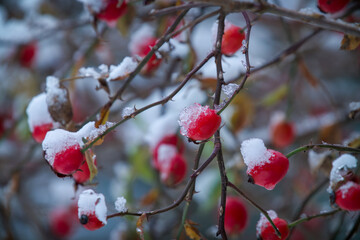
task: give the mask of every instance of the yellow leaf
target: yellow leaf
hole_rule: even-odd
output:
[[[199,230],[195,227],[195,225],[199,225],[190,220],[186,220],[184,224],[185,231],[188,237],[193,240],[200,240],[201,238]]]
[[[270,106],[275,104],[281,100],[287,95],[288,91],[288,86],[285,84],[282,85],[273,91],[269,93],[261,100],[260,104],[261,104],[265,106]]]
[[[340,49],[343,50],[355,50],[360,44],[360,38],[355,36],[345,34],[341,42],[341,45]]]
[[[141,205],[144,206],[148,206],[154,203],[155,203],[159,196],[159,190],[157,189],[153,189],[149,191],[141,200]]]
[[[97,168],[95,164],[95,156],[91,149],[85,151],[85,158],[89,169],[90,175],[89,179],[90,181],[91,182],[93,178],[97,175]]]
[[[242,129],[252,121],[254,114],[254,106],[253,101],[250,97],[250,96],[244,93],[239,93],[230,104],[234,107],[234,112],[231,117],[230,121],[232,129],[236,132],[240,131]]]
[[[146,214],[142,214],[137,221],[136,226],[136,231],[138,234],[141,240],[144,240],[144,233],[143,224],[146,218]]]
[[[99,120],[95,123],[95,127],[98,128],[100,127],[98,126],[105,124],[108,118],[110,110],[110,108],[112,104],[110,102],[108,103],[101,109],[100,116]]]
[[[116,26],[117,28],[123,36],[127,36],[132,23],[134,18],[136,14],[135,8],[130,4],[128,4],[126,14],[117,21],[117,25]]]
[[[300,58],[298,62],[299,69],[300,71],[308,82],[314,87],[317,87],[318,85],[319,80],[311,73],[309,69],[305,63],[303,59]]]

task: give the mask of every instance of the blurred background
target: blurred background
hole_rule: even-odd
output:
[[[105,196],[109,214],[115,213],[114,200],[123,195],[127,200],[127,206],[132,212],[156,209],[169,205],[178,198],[186,184],[187,179],[171,189],[163,184],[156,169],[152,165],[152,149],[166,133],[177,133],[185,145],[184,157],[187,162],[187,178],[191,175],[198,146],[180,135],[177,120],[181,110],[192,103],[211,104],[216,84],[215,62],[212,58],[171,101],[162,106],[154,107],[127,121],[107,135],[103,144],[94,148],[99,172],[92,182],[76,186],[72,178],[59,178],[53,173],[44,159],[41,144],[33,140],[27,121],[26,108],[33,97],[45,91],[46,76],[54,76],[60,79],[75,78],[82,67],[90,67],[99,72],[99,65],[118,65],[125,57],[133,55],[128,47],[142,26],[147,26],[158,39],[170,25],[174,15],[151,15],[151,10],[174,6],[177,1],[156,1],[144,6],[144,1],[129,1],[126,13],[112,26],[103,21],[94,22],[92,14],[82,1],[64,0],[0,0],[0,239],[138,239],[136,232],[137,217],[128,216],[109,219],[108,224],[97,231],[88,231],[77,222],[76,198],[83,189],[91,188]],[[314,214],[331,209],[326,189],[330,163],[324,157],[335,158],[340,152],[314,148],[312,152],[302,152],[290,158],[290,167],[286,176],[272,191],[247,183],[246,169],[240,153],[240,145],[243,140],[256,137],[264,140],[266,146],[286,154],[302,145],[325,142],[359,147],[360,132],[359,115],[349,119],[349,112],[360,108],[360,52],[358,46],[353,50],[340,50],[344,34],[323,30],[315,34],[296,51],[272,65],[253,73],[240,93],[222,114],[221,142],[229,179],[266,210],[274,209],[280,217],[290,222],[299,217],[297,211],[311,191],[320,186],[303,211],[307,214]],[[215,39],[213,29],[218,15],[214,15],[189,28],[158,51],[163,61],[158,69],[150,74],[139,74],[125,91],[121,101],[116,101],[110,112],[109,121],[116,122],[122,120],[122,110],[128,107],[138,109],[169,95],[189,71],[213,49]],[[249,14],[253,24],[249,48],[251,65],[256,69],[279,56],[284,50],[313,33],[316,29],[310,25],[269,14]],[[214,161],[197,179],[194,197],[187,217],[197,223],[197,228],[205,239],[213,239],[217,230],[217,208],[220,196],[220,177],[217,165]],[[87,77],[64,82],[64,86],[69,90],[74,126],[80,126],[98,111],[122,85],[123,80],[108,82],[104,85],[97,79]],[[341,212],[331,217],[316,219],[298,226],[290,239],[344,239],[358,217],[359,212]],[[184,203],[177,208],[152,217],[144,225],[146,239],[188,239],[181,226]],[[233,56],[223,56],[224,78],[227,83],[240,83],[245,72],[244,56],[240,50]],[[270,2],[293,10],[320,14],[315,0],[278,1]],[[246,230],[231,239],[256,239],[255,227],[260,215],[257,209],[245,202],[249,218]],[[214,7],[192,8],[181,22],[183,26],[218,9]],[[284,130],[288,141],[279,142],[272,129],[279,119],[288,123],[291,130]],[[70,230],[65,234],[57,229],[55,221],[74,217]],[[242,28],[247,26],[240,13],[227,14],[226,20]],[[205,146],[201,161],[207,160],[213,149],[213,142],[209,141]],[[350,22],[359,22],[359,13],[355,11],[342,20]],[[228,195],[237,195],[229,188]],[[223,91],[222,100],[229,98]],[[360,238],[357,232],[352,239]]]

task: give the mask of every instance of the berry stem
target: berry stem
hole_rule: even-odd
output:
[[[328,144],[324,143],[322,144],[311,144],[305,145],[294,150],[287,154],[286,157],[289,158],[298,153],[304,151],[318,147],[321,148],[325,148],[332,149],[340,151],[351,152],[356,153],[360,153],[360,149],[354,148],[336,144]]]
[[[333,215],[337,213],[338,212],[343,211],[340,209],[336,209],[331,211],[320,213],[315,215],[307,216],[308,217],[301,218],[288,224],[288,227],[291,228],[292,228],[299,224],[304,222],[309,221],[312,219],[320,217],[324,217]]]
[[[280,238],[281,236],[281,234],[278,228],[277,228],[267,212],[255,202],[250,198],[243,192],[231,182],[229,181],[227,186],[232,188],[238,193],[253,206],[261,212],[267,219],[270,223],[274,229],[276,233]]]

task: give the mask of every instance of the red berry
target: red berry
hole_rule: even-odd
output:
[[[278,148],[283,148],[288,146],[294,141],[295,135],[295,128],[293,124],[289,122],[282,121],[275,124],[271,126],[271,135],[272,143]]]
[[[42,142],[42,146],[45,153],[45,158],[49,163],[53,170],[57,173],[64,175],[69,175],[73,173],[79,169],[84,160],[84,157],[81,151],[81,148],[79,144],[79,136],[76,135],[76,133],[70,132],[61,129],[57,129],[48,132],[45,137],[44,141]]]
[[[74,220],[73,215],[67,208],[60,208],[53,210],[50,214],[50,226],[51,230],[56,236],[61,237],[68,237],[73,232],[74,228],[73,229],[74,224]]]
[[[36,142],[41,143],[44,139],[46,135],[46,133],[52,129],[53,127],[53,123],[45,123],[45,124],[34,126],[32,134],[32,136]]]
[[[231,26],[225,28],[225,29],[222,41],[222,45],[221,50],[222,54],[228,55],[232,55],[236,52],[242,47],[242,43],[245,38],[245,34],[244,34],[242,29],[239,27],[232,24],[228,24]]]
[[[360,184],[356,183],[352,181],[348,181],[348,182],[340,187],[335,193],[335,201],[337,205],[341,208],[345,210],[355,211],[360,210]]]
[[[159,162],[161,165],[159,170],[161,179],[164,184],[169,187],[173,187],[183,181],[186,175],[187,165],[187,163],[183,157],[179,154],[175,154],[174,156],[169,156],[169,158],[165,160],[160,160]]]
[[[104,226],[107,222],[106,216],[107,212],[107,208],[105,203],[105,199],[103,195],[95,193],[93,190],[89,189],[82,192],[79,197],[78,204],[78,217],[81,223],[86,229],[91,230],[95,230],[100,228]]]
[[[19,58],[20,64],[24,67],[30,68],[32,65],[34,61],[36,54],[37,50],[37,46],[36,42],[32,42],[32,43],[27,44],[20,47],[19,54]]]
[[[158,151],[160,146],[164,144],[167,144],[175,146],[177,148],[177,152],[181,154],[184,152],[185,147],[183,142],[182,141],[177,135],[173,134],[174,135],[168,135],[162,138],[158,144],[155,147],[153,151],[153,166],[157,169],[159,170],[160,167],[158,163]]]
[[[275,186],[286,174],[288,170],[289,166],[289,162],[287,158],[281,153],[270,149],[267,150],[271,155],[269,161],[260,166],[255,167],[247,170],[247,174],[251,176],[255,184],[262,186],[271,191]]]
[[[225,211],[225,220],[224,224],[226,232],[231,235],[241,233],[239,232],[243,231],[247,224],[248,218],[247,210],[246,209],[243,203],[239,198],[235,197],[227,197]]]
[[[256,229],[257,229],[257,235],[263,240],[282,240],[286,239],[289,234],[289,229],[286,221],[280,218],[278,218],[275,212],[271,210],[272,211],[268,211],[270,217],[275,225],[279,230],[281,234],[281,238],[278,237],[274,229],[270,223],[266,218],[265,216],[261,214],[260,220],[258,221]]]
[[[84,183],[89,180],[90,176],[90,171],[86,160],[84,159],[83,163],[78,170],[74,173],[72,175],[73,178],[77,184],[81,184]],[[96,159],[94,162],[94,163],[96,167]]]
[[[341,10],[348,4],[350,0],[318,0],[318,6],[321,11],[328,13],[333,13],[337,12]]]
[[[127,5],[126,0],[123,0],[120,6],[119,3],[122,1],[116,0],[103,0],[104,2],[105,7],[98,13],[96,15],[97,18],[105,21],[110,24],[117,21],[118,19],[126,13]]]
[[[216,132],[219,127],[221,123],[221,117],[217,114],[215,110],[211,109],[207,106],[202,106],[198,103],[194,103],[194,104],[185,108],[180,114],[179,119],[179,123],[181,128],[180,133],[185,136],[194,141],[199,140],[199,141],[208,139]]]
[[[157,39],[153,37],[145,39],[139,44],[137,52],[134,53],[134,55],[137,55],[142,58],[146,56],[151,50],[151,48],[155,46],[157,42]],[[159,66],[161,63],[161,59],[157,58],[156,54],[153,54],[150,59],[146,64],[144,68],[143,69],[143,73],[146,75],[148,75],[155,71]]]

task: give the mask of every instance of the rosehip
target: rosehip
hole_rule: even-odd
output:
[[[48,109],[46,101],[46,95],[45,93],[41,93],[33,98],[30,102],[26,110],[26,112],[28,116],[28,125],[34,139],[35,140],[39,143],[41,143],[44,139],[46,135],[46,133],[54,127],[53,119],[52,119],[48,110]]]
[[[235,197],[227,197],[226,201],[225,214],[225,220],[224,224],[226,232],[231,235],[240,233],[246,226],[247,225],[248,217],[247,211],[243,203],[239,198]]]
[[[153,37],[145,39],[139,44],[137,52],[134,53],[134,55],[137,55],[142,58],[146,56],[151,50],[151,48],[155,46],[157,42],[157,39]],[[159,66],[160,65],[162,60],[158,58],[157,58],[156,54],[153,54],[150,59],[146,64],[144,68],[143,69],[143,73],[146,75],[148,75],[155,71]]]
[[[162,182],[166,185],[170,187],[173,187],[178,184],[182,182],[186,176],[187,164],[185,160],[180,154],[176,154],[176,155],[167,160],[168,161],[167,166],[162,166],[160,169],[160,175]]]
[[[83,163],[78,170],[74,173],[72,175],[73,178],[77,184],[81,184],[84,183],[89,180],[90,176],[90,171],[86,159],[85,161],[85,158]],[[94,162],[94,163],[96,167],[96,159]]]
[[[29,43],[20,47],[19,54],[19,61],[22,66],[28,68],[30,68],[33,64],[36,54],[37,50],[37,46],[36,42],[32,42],[30,43]]]
[[[103,194],[96,194],[93,190],[89,189],[82,192],[79,197],[78,204],[78,217],[80,222],[86,229],[91,230],[95,230],[100,228],[107,224],[107,220],[106,216],[107,212],[107,208],[105,203],[105,199]]]
[[[340,187],[335,193],[335,201],[337,205],[341,208],[345,210],[355,211],[360,210],[360,184],[356,183],[352,181],[348,181],[348,182]]]
[[[259,222],[258,220],[257,226],[256,228],[258,237],[263,240],[282,240],[286,239],[289,234],[289,229],[286,221],[282,219],[277,217],[277,215],[274,211],[270,210],[268,213],[273,222],[280,232],[281,234],[281,238],[278,237],[274,229],[270,223],[267,219],[262,213]]]
[[[60,208],[53,210],[50,214],[50,227],[52,231],[56,236],[61,237],[65,237],[69,236],[73,232],[74,228],[73,229],[74,223],[73,219],[74,220],[72,212],[69,211],[69,209],[64,208]]]
[[[261,139],[250,139],[243,142],[241,146],[241,152],[243,156],[245,164],[248,166],[247,173],[250,177],[250,181],[271,191],[275,186],[286,174],[289,167],[289,162],[287,158],[281,153],[270,149],[266,149],[265,145]]]
[[[216,132],[219,127],[221,123],[221,117],[217,114],[215,110],[211,109],[207,106],[202,106],[198,103],[194,103],[194,104],[183,109],[179,116],[180,133],[185,136],[194,141],[199,140],[199,141],[208,139]]]
[[[341,10],[348,4],[350,0],[318,0],[318,6],[321,11],[328,13],[333,13],[337,12]]]
[[[64,175],[69,175],[73,173],[79,169],[84,160],[84,157],[81,151],[81,148],[79,144],[79,140],[75,134],[61,129],[57,129],[48,132],[42,144],[43,149],[45,153],[45,158],[49,163],[53,170],[57,173]]]
[[[123,0],[122,3],[118,0],[103,0],[104,4],[104,8],[98,13],[96,15],[97,18],[107,22],[110,25],[114,25],[115,22],[122,16],[126,13],[127,5],[126,0]],[[119,4],[120,2],[121,4],[121,5]]]
[[[158,144],[155,147],[153,151],[153,166],[157,169],[159,170],[160,168],[158,161],[158,151],[160,146],[164,144],[172,145],[176,147],[177,148],[177,152],[181,154],[183,153],[185,148],[184,144],[180,138],[176,135],[175,134],[171,135],[168,135],[162,138]]]
[[[271,126],[271,138],[274,145],[278,148],[283,148],[288,146],[294,141],[295,133],[295,129],[293,124],[292,123],[283,121],[278,123]]]
[[[230,23],[226,24],[227,25],[229,24],[229,27],[225,26],[225,29],[222,41],[222,45],[221,50],[222,54],[228,55],[232,55],[242,47],[242,43],[245,38],[245,34],[244,34],[242,29],[241,28]]]

